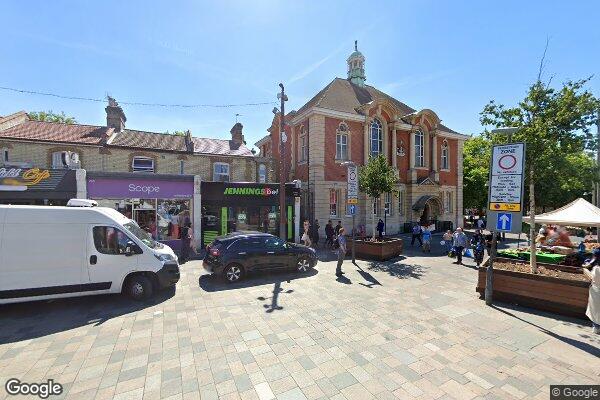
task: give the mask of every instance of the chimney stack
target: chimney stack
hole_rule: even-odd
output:
[[[230,132],[232,136],[232,140],[235,144],[239,146],[240,145],[245,144],[244,137],[242,132],[243,128],[243,126],[241,123],[237,122],[232,128]]]
[[[122,132],[125,128],[126,117],[122,109],[114,98],[108,96],[108,105],[105,109],[107,116],[107,127],[112,128],[117,132]]]
[[[187,130],[185,133],[185,138],[184,136],[185,144],[187,152],[192,153],[194,152],[194,145],[190,130]]]

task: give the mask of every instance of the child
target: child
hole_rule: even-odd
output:
[[[424,227],[422,231],[422,236],[423,242],[422,249],[423,247],[423,252],[431,252],[431,241],[432,237],[431,233],[427,227]]]

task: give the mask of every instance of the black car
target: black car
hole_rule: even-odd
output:
[[[311,248],[301,245],[287,242],[271,234],[256,232],[238,232],[218,237],[207,247],[206,255],[203,261],[203,266],[207,271],[223,277],[229,282],[235,282],[243,278],[247,273],[265,271],[292,269],[302,273],[307,271],[316,265],[317,259],[315,251]]]

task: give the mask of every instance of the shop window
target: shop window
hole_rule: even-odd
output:
[[[391,203],[392,198],[392,194],[390,193],[385,193],[384,198],[384,206],[385,214],[386,216],[390,216],[392,213],[392,208],[391,210],[392,205],[392,201]]]
[[[329,207],[330,211],[329,214],[331,216],[337,216],[338,214],[338,191],[334,189],[330,189],[329,194]]]
[[[415,166],[418,167],[424,167],[425,163],[424,162],[424,134],[421,130],[417,130],[415,133]]]
[[[449,154],[448,141],[444,140],[441,147],[441,169],[446,170],[450,169],[449,168]]]
[[[230,168],[229,164],[225,163],[219,163],[219,162],[214,164],[213,169],[213,181],[222,182],[229,182],[230,180]]]
[[[66,169],[79,168],[80,164],[79,154],[75,152],[69,151],[60,151],[52,153],[52,169]]]
[[[336,160],[347,160],[348,158],[348,134],[344,132],[338,132],[336,135]]]
[[[0,161],[2,161],[4,163],[8,163],[9,161],[9,151],[7,148],[3,148],[1,149],[0,150],[0,154],[1,158]]]
[[[382,153],[383,142],[382,127],[380,120],[375,119],[371,122],[370,129],[370,156],[374,158]]]
[[[266,177],[267,173],[265,164],[260,164],[259,167],[258,171],[259,183],[266,183]]]
[[[132,164],[132,172],[146,172],[151,173],[155,172],[154,159],[147,157],[137,156],[133,157]]]
[[[191,224],[192,218],[190,211],[190,200],[158,200],[157,205],[156,238],[159,240],[176,240],[181,239],[182,228],[187,225]]]
[[[95,226],[93,229],[93,234],[94,244],[98,252],[104,254],[120,255],[126,253],[127,244],[132,240],[124,233],[116,228],[108,226]]]

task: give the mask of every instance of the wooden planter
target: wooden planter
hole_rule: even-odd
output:
[[[517,304],[541,310],[548,311],[567,316],[586,318],[585,313],[587,307],[589,288],[589,282],[576,281],[559,278],[505,270],[493,269],[493,299],[509,303]],[[476,289],[482,300],[485,292],[487,262],[478,270],[478,281]]]
[[[403,247],[403,243],[402,239],[396,238],[387,238],[382,242],[375,242],[359,240],[356,240],[355,249],[356,255],[358,258],[372,260],[385,261],[397,257],[402,254]],[[348,247],[347,245],[348,252],[351,252],[351,247],[352,243],[350,239]]]

